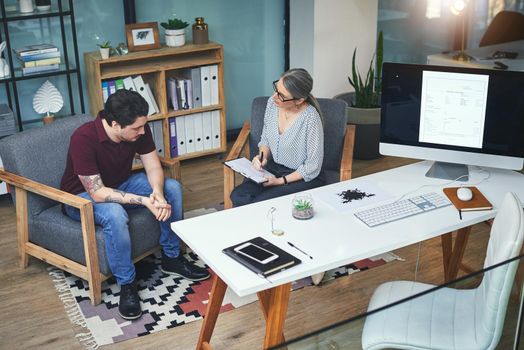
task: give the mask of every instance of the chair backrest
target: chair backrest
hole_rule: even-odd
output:
[[[519,261],[514,261],[486,272],[482,281],[475,294],[476,302],[476,326],[477,338],[481,344],[490,344],[487,349],[494,349],[501,337],[507,307],[512,287]],[[492,225],[484,266],[485,268],[518,256],[522,248],[524,236],[524,215],[521,202],[515,194],[507,193]]]
[[[480,41],[479,46],[480,47],[524,39],[524,14],[512,11],[501,11],[494,17],[485,32]]]
[[[65,168],[70,139],[74,130],[86,122],[94,119],[90,115],[83,114],[59,119],[52,123],[44,126],[27,130],[10,136],[0,140],[0,156],[3,162],[5,170],[59,189],[60,182]],[[37,195],[29,194],[28,199],[28,206],[30,214],[35,215],[52,206],[57,205],[54,201]]]
[[[347,105],[343,100],[336,99],[317,98],[323,115],[324,121],[323,125],[324,131],[324,159],[322,168],[325,170],[339,170],[341,160],[344,141],[344,137],[346,129],[346,109]],[[251,118],[250,141],[250,148],[251,158],[255,156],[258,151],[258,145],[261,136],[268,97],[258,97],[253,100]]]

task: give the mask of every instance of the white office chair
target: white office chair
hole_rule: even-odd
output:
[[[399,349],[454,349],[458,350],[495,349],[500,339],[509,298],[518,264],[518,260],[485,273],[482,281],[476,289],[463,290],[444,288],[374,314],[367,317],[363,330],[362,345],[364,350],[372,350],[388,348]],[[524,233],[523,210],[518,197],[511,193],[507,193],[492,226],[484,267],[488,267],[519,255],[523,242]],[[381,284],[374,293],[368,307],[368,311],[381,307],[433,287],[432,285],[408,281],[396,281]]]

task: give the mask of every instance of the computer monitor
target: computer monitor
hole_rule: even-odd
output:
[[[380,154],[436,161],[425,176],[451,179],[455,179],[468,174],[467,165],[473,165],[518,170],[522,169],[524,154],[524,72],[506,71],[438,66],[390,63],[384,63],[382,84],[380,150]],[[459,179],[467,182],[467,175]]]

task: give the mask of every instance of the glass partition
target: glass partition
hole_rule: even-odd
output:
[[[386,338],[392,343],[402,346],[407,344],[406,338],[415,338],[422,344],[427,342],[430,335],[451,333],[438,331],[444,329],[448,331],[454,326],[454,342],[464,341],[468,331],[475,332],[479,343],[496,343],[495,349],[522,349],[522,323],[523,261],[524,254],[477,272],[472,273],[451,282],[435,286],[435,285],[407,281],[382,284],[375,292],[367,312],[287,342],[272,349],[324,349],[328,350],[351,349],[364,349],[363,344],[376,344],[381,342],[381,338]],[[438,342],[446,342],[445,336],[441,336],[438,340],[432,339],[428,348],[438,348]],[[426,312],[433,313],[433,317],[425,317]],[[403,293],[406,288],[412,292]],[[406,343],[398,342],[402,338]],[[511,276],[516,271],[515,277]]]

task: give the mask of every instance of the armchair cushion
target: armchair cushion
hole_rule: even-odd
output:
[[[63,214],[60,205],[55,205],[30,218],[29,223],[29,241],[83,265],[86,265],[82,234],[78,222]],[[159,237],[159,226],[156,220],[147,209],[132,209],[132,215],[129,215],[129,231],[131,236],[132,248],[132,256],[135,257],[141,255],[145,251],[151,250],[158,245]],[[111,274],[106,256],[104,235],[101,227],[96,225],[96,239],[100,272],[105,275]]]

